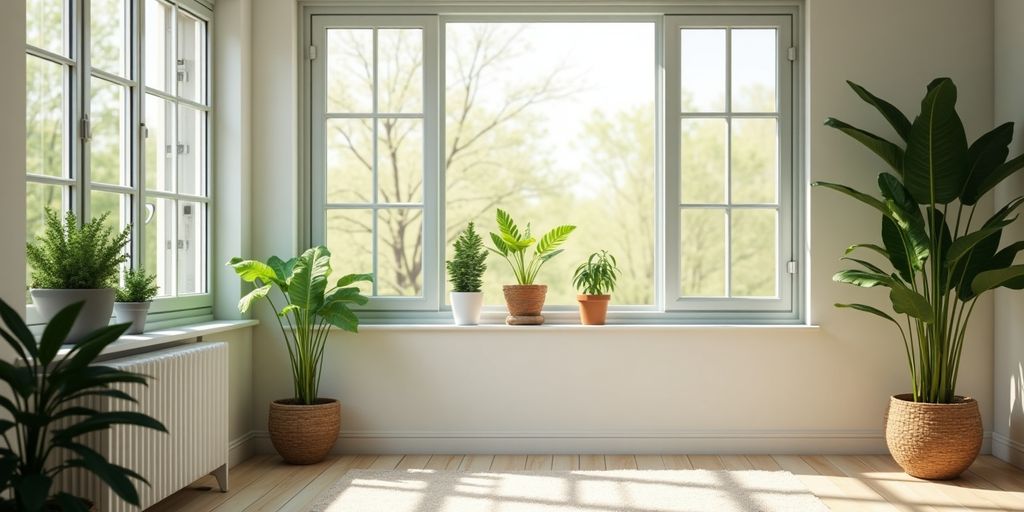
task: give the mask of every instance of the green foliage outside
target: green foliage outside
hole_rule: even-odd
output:
[[[115,235],[113,229],[106,223],[107,213],[79,227],[77,216],[71,211],[66,212],[63,224],[57,212],[47,208],[44,234],[36,238],[36,242],[27,244],[27,258],[31,269],[31,286],[35,288],[58,289],[90,289],[109,288],[115,286],[120,265],[126,262],[128,257],[124,250],[129,241],[130,227],[126,226],[121,232]]]
[[[453,291],[458,292],[479,292],[482,284],[482,277],[487,268],[485,261],[489,252],[484,248],[482,239],[475,230],[474,223],[470,222],[465,229],[459,236],[454,245],[455,254],[452,260],[447,260],[446,265]]]
[[[1024,154],[1007,161],[1014,123],[1002,124],[969,144],[956,108],[957,88],[950,78],[938,78],[928,84],[919,115],[911,122],[903,112],[855,83],[848,82],[853,91],[882,115],[900,137],[895,143],[831,117],[825,123],[853,138],[881,157],[890,169],[878,175],[879,198],[837,183],[819,182],[813,184],[837,191],[866,204],[881,214],[881,243],[858,243],[850,246],[842,260],[856,264],[857,268],[836,273],[833,280],[864,288],[881,287],[888,289],[891,308],[904,322],[877,308],[862,303],[837,304],[886,319],[897,326],[904,344],[915,402],[953,403],[969,320],[979,297],[985,292],[1000,287],[1024,289],[1024,265],[1012,264],[1024,245],[1022,241],[1001,244],[1003,230],[1018,218],[1013,212],[1024,203],[1024,195],[1000,206],[996,213],[983,222],[974,220],[978,202],[1002,181],[1024,167]],[[886,268],[851,254],[882,256]]]
[[[124,273],[123,284],[116,291],[116,301],[127,303],[138,303],[151,301],[157,294],[158,288],[155,282],[157,276],[146,273],[145,269],[129,269]]]
[[[540,270],[545,263],[564,251],[560,246],[566,242],[570,234],[575,230],[577,226],[567,225],[557,226],[541,237],[538,242],[532,235],[530,223],[522,231],[508,213],[499,208],[496,213],[497,222],[499,229],[499,233],[490,232],[490,236],[494,247],[487,249],[501,256],[510,264],[516,279],[517,284],[524,285],[534,284]],[[531,256],[527,261],[525,253],[535,244],[537,244]]]
[[[592,295],[604,295],[609,294],[615,290],[617,280],[620,274],[615,256],[603,250],[590,255],[587,260],[579,265],[573,275],[573,284],[581,294]]]

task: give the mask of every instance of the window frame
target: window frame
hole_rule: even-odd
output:
[[[612,306],[607,317],[610,324],[787,325],[806,323],[806,209],[807,185],[803,139],[804,127],[802,90],[803,64],[799,57],[790,63],[787,54],[803,47],[800,4],[792,2],[755,6],[748,5],[700,6],[676,5],[635,6],[594,3],[497,6],[471,2],[457,5],[431,1],[414,4],[400,1],[376,2],[349,1],[330,6],[308,2],[301,5],[299,38],[301,63],[299,95],[300,169],[300,211],[299,243],[306,245],[322,243],[313,226],[325,216],[311,195],[318,178],[311,160],[317,150],[312,130],[317,113],[312,110],[315,58],[310,58],[310,48],[315,46],[318,58],[323,52],[315,40],[317,17],[342,16],[364,18],[416,15],[435,18],[437,26],[438,93],[437,140],[444,140],[445,40],[447,23],[470,21],[521,22],[653,21],[655,25],[656,86],[655,271],[654,305],[644,306]],[[742,298],[678,298],[679,224],[678,141],[679,125],[670,121],[679,119],[679,28],[701,24],[707,26],[766,27],[765,19],[780,21],[778,59],[787,59],[789,73],[784,75],[782,67],[777,68],[780,176],[779,180],[778,299]],[[450,308],[441,297],[445,290],[444,247],[437,247],[444,224],[444,170],[439,159],[435,176],[424,179],[437,189],[437,222],[432,226],[423,221],[426,235],[424,239],[424,298],[419,306],[410,301],[402,307],[376,297],[359,313],[366,323],[393,324],[450,324]],[[544,313],[548,324],[570,324],[579,322],[573,305],[545,305]],[[487,306],[482,316],[482,323],[502,323],[506,314],[503,306]],[[436,294],[426,297],[429,282],[434,281]],[[425,244],[434,241],[434,251],[428,251]],[[424,63],[434,60],[425,50]]]

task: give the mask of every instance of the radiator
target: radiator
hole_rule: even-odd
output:
[[[104,398],[93,398],[84,405],[100,410],[109,410],[113,407],[122,410],[143,412],[159,420],[167,427],[169,434],[132,426],[118,426],[108,431],[93,435],[86,442],[108,458],[111,462],[131,469],[148,479],[150,486],[137,482],[142,508],[145,509],[208,474],[216,476],[222,490],[227,491],[228,435],[228,347],[226,343],[199,342],[98,363],[150,376],[149,386],[134,384],[121,387],[138,400],[138,404]],[[76,470],[63,473],[58,485],[73,494],[91,499],[97,504],[97,510],[105,512],[139,511],[138,507],[130,506],[91,475]]]

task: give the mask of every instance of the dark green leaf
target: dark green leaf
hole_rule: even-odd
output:
[[[345,287],[357,282],[373,282],[374,277],[372,273],[364,273],[362,274],[349,274],[344,276],[337,281],[336,286],[340,288]]]
[[[54,359],[60,348],[67,339],[69,333],[85,302],[79,302],[68,306],[59,311],[50,321],[45,328],[39,344],[39,360],[43,366],[48,366]]]
[[[9,307],[5,301],[0,300],[0,317],[13,337],[20,343],[14,343],[5,333],[4,337],[8,342],[24,360],[26,352],[35,358],[38,354],[36,341],[34,336],[19,314]]]
[[[957,90],[951,79],[946,78],[936,80],[922,102],[920,116],[913,122],[904,161],[904,184],[919,204],[944,204],[958,198],[967,178],[968,148],[962,123],[955,109]]]
[[[907,117],[898,109],[890,103],[875,96],[871,93],[861,86],[851,81],[847,81],[848,84],[861,99],[875,107],[885,118],[895,130],[900,137],[905,141],[909,139],[911,128],[911,124]]]
[[[927,323],[931,323],[935,320],[935,315],[933,307],[925,297],[902,284],[897,282],[890,290],[890,298],[895,312],[908,315],[912,317],[917,318]]]
[[[42,474],[29,474],[16,480],[14,487],[17,499],[19,500],[19,509],[27,511],[42,511],[46,501],[49,497],[52,484],[52,479]]]
[[[863,266],[868,270],[880,274],[885,274],[885,271],[872,263],[865,260],[854,258],[848,257],[844,257],[840,259],[842,260],[851,261],[859,264]]]
[[[966,205],[975,205],[983,193],[981,189],[983,183],[994,173],[997,168],[1005,162],[1009,152],[1008,148],[1013,136],[1013,122],[1008,122],[997,127],[976,140],[970,147],[968,152],[970,165],[968,176],[960,196],[961,202]]]
[[[979,183],[975,195],[979,198],[983,196],[1006,178],[1015,173],[1024,167],[1024,153],[1006,162],[999,166],[983,180]]]
[[[984,292],[999,287],[1005,287],[1013,289],[1024,289],[1024,265],[1014,265],[1003,269],[990,270],[979,273],[972,283],[972,288],[975,295],[979,295]]]
[[[835,304],[835,307],[840,308],[849,308],[871,314],[885,319],[899,325],[897,321],[891,316],[874,307],[862,304],[853,303],[849,304]]]
[[[902,173],[904,156],[904,150],[891,142],[861,129],[852,126],[844,122],[834,118],[827,118],[825,125],[839,130],[862,144],[882,158],[895,172]]]
[[[817,188],[818,186],[834,190],[840,192],[856,199],[874,208],[885,215],[891,215],[885,203],[874,197],[843,185],[819,181],[811,184]]]
[[[881,237],[887,253],[888,253],[890,262],[904,280],[908,282],[912,281],[913,271],[921,268],[921,261],[916,255],[913,259],[909,255],[915,252],[908,248],[902,232],[897,225],[891,218],[882,216],[882,222]]]

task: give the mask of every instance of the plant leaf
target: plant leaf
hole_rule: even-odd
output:
[[[999,126],[978,138],[969,148],[968,155],[970,165],[967,179],[960,195],[961,204],[974,206],[984,193],[981,189],[983,182],[991,176],[999,166],[1006,162],[1009,151],[1009,145],[1013,138],[1014,123],[1008,122]]]
[[[517,241],[521,240],[521,235],[518,227],[510,215],[505,211],[499,208],[498,207],[496,214],[496,220],[500,231],[504,239],[508,240]]]
[[[344,276],[337,281],[336,286],[340,288],[346,287],[357,282],[373,282],[374,278],[373,273],[365,273],[363,274],[349,274]]]
[[[1005,268],[985,271],[978,274],[973,281],[972,286],[975,295],[979,295],[984,292],[999,287],[1004,287],[1017,290],[1024,289],[1024,265],[1013,265]]]
[[[812,183],[813,187],[822,187],[840,192],[860,201],[865,204],[874,208],[887,216],[891,215],[885,203],[874,197],[856,190],[850,187],[843,185],[827,182],[820,181]]]
[[[70,305],[60,310],[46,326],[40,340],[38,357],[42,366],[47,366],[52,362],[62,345],[66,340],[85,302],[79,302]]]
[[[875,107],[885,118],[895,130],[900,137],[905,141],[909,139],[911,128],[911,124],[907,117],[898,109],[888,102],[877,97],[861,86],[851,81],[847,81],[847,83],[861,99]]]
[[[890,300],[896,313],[906,314],[919,319],[927,323],[933,323],[935,318],[934,311],[931,304],[924,296],[900,283],[896,282],[890,289]]]
[[[243,281],[250,282],[255,282],[259,280],[265,283],[280,283],[275,270],[265,263],[255,260],[242,260],[235,258],[229,264]]]
[[[244,312],[242,313],[249,311],[253,303],[267,296],[271,290],[272,284],[267,284],[265,285],[254,289],[240,299],[238,306],[239,311]]]
[[[9,337],[5,332],[3,337],[22,358],[26,360],[25,352],[34,357],[38,356],[37,344],[34,336],[29,329],[20,315],[16,312],[4,301],[0,299],[0,316],[13,338]]]
[[[921,105],[921,115],[913,122],[904,161],[904,184],[919,204],[945,204],[957,198],[960,194],[967,178],[968,148],[963,125],[955,109],[957,94],[956,88],[951,79],[941,78],[933,82]]]
[[[576,226],[570,225],[561,225],[552,229],[541,238],[535,250],[537,255],[542,256],[556,249],[566,241],[571,233],[576,229]]]
[[[834,118],[827,118],[825,125],[839,130],[862,144],[882,158],[895,172],[902,173],[903,169],[904,150],[895,144],[876,135],[858,128],[852,126],[844,122]]]
[[[841,308],[848,308],[867,313],[883,318],[899,325],[897,321],[893,317],[878,309],[867,305],[855,303],[845,304],[837,303],[834,307]]]

